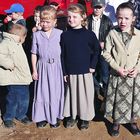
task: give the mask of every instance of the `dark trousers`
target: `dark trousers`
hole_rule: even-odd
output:
[[[28,110],[29,100],[29,87],[26,85],[9,85],[11,86],[7,86],[8,92],[6,98],[6,112],[4,114],[3,118],[4,122],[6,120],[13,120],[15,118],[19,120],[24,119],[22,118],[26,117],[26,114]]]
[[[99,59],[99,60],[96,71],[94,77],[95,90],[97,91],[100,90],[101,87],[105,92],[108,84],[109,72],[109,65],[104,59],[102,55],[101,55]],[[101,86],[100,84],[102,84],[102,88]]]

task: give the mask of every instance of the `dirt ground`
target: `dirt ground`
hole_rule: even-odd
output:
[[[75,128],[71,128],[67,129],[63,126],[63,123],[61,123],[61,127],[57,129],[53,129],[48,125],[44,128],[38,129],[40,128],[36,128],[36,126],[34,123],[28,126],[26,126],[16,121],[16,127],[12,129],[8,129],[3,126],[3,124],[0,125],[0,140],[140,140],[140,137],[136,137],[132,135],[128,129],[126,127],[128,126],[121,126],[120,129],[120,133],[119,137],[115,138],[112,138],[108,133],[110,129],[109,126],[110,126],[110,122],[106,120],[104,120],[94,119],[90,124],[89,130],[81,131],[75,126]],[[140,125],[140,121],[138,121],[139,127]]]
[[[120,129],[120,133],[119,137],[115,138],[112,138],[109,134],[111,127],[111,122],[103,118],[103,114],[99,112],[99,107],[101,106],[96,106],[96,115],[93,121],[90,122],[90,125],[88,130],[84,131],[80,131],[76,125],[74,128],[65,128],[63,124],[63,122],[61,122],[61,127],[57,129],[53,129],[48,125],[44,128],[38,129],[40,128],[37,128],[35,123],[30,124],[32,125],[26,126],[15,120],[16,126],[16,127],[12,129],[8,129],[4,127],[1,118],[0,121],[0,140],[140,140],[140,137],[136,137],[131,134],[127,126],[121,126]],[[1,90],[0,91],[0,109],[2,113],[4,110],[3,105],[5,101],[5,95],[6,95],[3,89]],[[102,100],[97,100],[96,105],[100,105],[101,101]],[[140,127],[140,119],[138,122],[138,123]],[[29,114],[31,114],[31,110],[29,110]]]

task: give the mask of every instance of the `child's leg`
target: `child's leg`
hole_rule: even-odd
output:
[[[29,102],[29,87],[26,85],[17,85],[19,86],[15,86],[15,89],[17,93],[17,97],[18,101],[17,100],[18,104],[16,114],[16,118],[19,120],[21,120],[27,117],[26,114],[28,110]]]
[[[131,124],[130,122],[131,129],[130,129],[132,134],[135,136],[140,136],[140,131],[139,127],[138,127],[136,122],[132,122]]]
[[[17,98],[15,90],[13,86],[7,86],[8,92],[6,98],[6,112],[4,114],[3,119],[4,121],[11,120],[11,121],[15,118],[17,107]]]
[[[10,128],[14,127],[15,125],[13,121],[14,117],[15,118],[17,106],[17,98],[16,93],[13,87],[14,86],[7,86],[8,92],[6,98],[6,110],[3,116],[3,119],[5,127]]]

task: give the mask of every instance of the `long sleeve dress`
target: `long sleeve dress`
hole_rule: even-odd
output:
[[[63,113],[64,92],[63,76],[62,72],[60,55],[61,53],[60,45],[59,44],[60,40],[60,36],[62,32],[62,31],[59,30],[54,28],[49,38],[47,36],[44,31],[39,31],[34,33],[33,36],[33,41],[31,53],[36,54],[38,57],[37,66],[37,70],[39,77],[39,79],[35,81],[34,96],[33,107],[32,118],[34,122],[38,122],[46,120],[49,123],[53,125],[57,123],[57,118],[59,119],[63,119],[62,113]]]

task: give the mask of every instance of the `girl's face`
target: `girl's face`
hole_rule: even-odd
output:
[[[50,19],[46,20],[41,20],[40,24],[42,28],[45,32],[50,31],[54,26],[55,28],[56,23],[56,19]]]
[[[117,14],[117,19],[119,28],[123,31],[125,31],[129,29],[130,29],[133,24],[133,23],[135,20],[135,16],[133,14],[132,10],[128,8],[124,8],[126,9],[119,9],[118,13]]]
[[[67,17],[68,23],[72,28],[77,29],[82,27],[82,23],[83,19],[79,13],[75,13],[70,11],[68,11],[68,19]]]
[[[36,22],[40,22],[40,12],[35,12],[34,15],[34,21]]]

